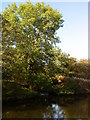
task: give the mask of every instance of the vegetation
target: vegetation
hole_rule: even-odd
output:
[[[3,88],[3,98],[7,96],[11,97],[12,96],[16,97],[21,96],[25,96],[38,93],[44,93],[65,94],[71,94],[86,93],[89,89],[79,84],[78,80],[75,80],[74,77],[78,77],[88,79],[90,78],[88,71],[88,61],[83,60],[78,62],[75,58],[70,57],[69,54],[63,53],[61,49],[56,46],[56,44],[60,42],[59,38],[56,33],[59,28],[64,26],[63,25],[63,21],[62,16],[57,10],[53,10],[49,5],[44,5],[44,3],[39,3],[33,4],[29,2],[30,3],[20,4],[18,8],[15,3],[10,6],[10,5],[7,7],[1,15],[2,17],[2,66]]]

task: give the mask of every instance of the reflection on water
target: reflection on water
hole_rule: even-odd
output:
[[[5,105],[3,105],[3,118],[43,118],[45,120],[48,118],[54,118],[52,119],[61,118],[67,118],[64,120],[69,120],[71,118],[76,118],[76,120],[82,120],[82,118],[88,118],[88,99],[90,99],[90,97],[85,97],[87,96],[83,97],[54,97],[56,96],[52,97],[48,96],[46,97],[38,97],[37,99],[33,100],[29,100],[21,102],[11,103],[9,103]]]
[[[44,112],[43,118],[66,118],[65,115],[65,113],[63,109],[57,104],[52,104],[52,105],[47,107],[47,110],[45,114]],[[51,111],[51,112],[50,113],[50,111]]]

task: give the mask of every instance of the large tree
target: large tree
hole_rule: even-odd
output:
[[[37,75],[38,77],[42,76],[41,77],[49,76],[50,70],[49,72],[46,70],[47,66],[54,65],[50,67],[54,67],[56,64],[55,60],[53,59],[55,55],[55,49],[56,43],[58,43],[60,42],[59,38],[56,34],[56,32],[59,28],[63,26],[63,23],[62,16],[57,10],[53,10],[49,5],[44,5],[44,3],[40,3],[32,4],[31,2],[27,2],[27,3],[16,6],[16,4],[15,3],[10,5],[6,8],[2,14],[3,19],[2,23],[3,27],[2,32],[2,42],[3,48],[2,46],[3,56],[3,79],[10,79],[15,81],[18,82],[22,80],[24,81],[22,82],[28,82],[28,80],[31,84],[34,80],[33,79],[37,80]]]

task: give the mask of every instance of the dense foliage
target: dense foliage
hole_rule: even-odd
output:
[[[75,89],[80,89],[79,83],[77,86],[77,81],[70,80],[72,81],[70,82],[63,82],[65,78],[65,77],[69,77],[76,76],[75,73],[80,73],[82,78],[85,71],[88,73],[87,71],[88,63],[86,66],[82,63],[77,61],[75,58],[71,58],[68,54],[62,52],[62,50],[57,47],[56,44],[60,42],[59,38],[56,33],[59,28],[63,26],[63,22],[62,16],[57,10],[53,10],[49,5],[44,5],[44,3],[39,3],[33,4],[29,2],[30,3],[21,4],[17,7],[15,3],[10,6],[10,5],[6,8],[2,14],[2,60],[3,90],[7,95],[11,93],[12,94],[16,94],[16,90],[21,91],[23,91],[24,88],[27,94],[29,92],[28,91],[49,92],[49,93],[58,91],[58,93],[64,92],[65,93],[69,92],[69,93],[73,91],[73,87],[75,86],[74,91],[72,94],[77,93],[76,90]],[[70,89],[66,87],[64,86],[70,86]],[[84,78],[88,78],[87,76]]]

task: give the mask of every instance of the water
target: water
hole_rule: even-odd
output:
[[[86,96],[66,97],[67,96],[62,97],[50,96],[42,96],[40,97],[36,97],[35,99],[31,99],[23,101],[23,100],[19,102],[20,101],[4,104],[3,105],[3,118],[43,118],[45,120],[48,118],[54,118],[52,119],[61,118],[67,118],[64,120],[69,120],[71,118],[76,118],[76,120],[82,120],[83,117],[84,119],[90,117],[88,116],[89,114],[89,107],[88,102],[89,104],[88,99],[89,101],[90,97]]]

